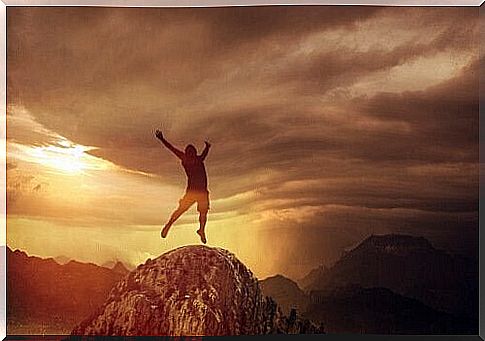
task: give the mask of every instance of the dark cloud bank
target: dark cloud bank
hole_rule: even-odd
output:
[[[400,232],[426,236],[440,246],[473,255],[478,252],[478,58],[448,79],[416,91],[387,92],[341,97],[325,96],[336,90],[350,87],[364,78],[424,58],[432,58],[442,53],[475,53],[478,48],[477,22],[478,8],[430,8],[398,9],[375,7],[338,7],[278,7],[199,9],[8,8],[8,90],[10,103],[24,106],[40,123],[77,143],[99,147],[94,154],[128,168],[158,174],[160,182],[181,183],[182,175],[176,163],[154,140],[152,132],[162,121],[168,138],[181,146],[192,141],[201,147],[204,139],[209,138],[214,144],[208,163],[213,198],[218,199],[250,191],[258,192],[256,199],[243,201],[236,207],[220,207],[219,211],[234,210],[240,213],[313,207],[318,209],[305,221],[291,225],[291,218],[259,232],[259,237],[278,242],[278,237],[294,236],[292,243],[280,240],[288,249],[288,260],[298,254],[301,263],[334,259],[344,247],[371,233]],[[361,25],[383,19],[403,18],[409,17],[408,26],[401,29],[425,34],[430,26],[440,33],[428,42],[409,40],[388,49],[377,47],[356,51],[352,45],[339,44],[290,58],[291,51],[299,51],[308,37],[337,31],[352,34]],[[386,35],[389,28],[383,27],[379,34]]]

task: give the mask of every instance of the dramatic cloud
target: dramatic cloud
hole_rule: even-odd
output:
[[[184,243],[194,242],[191,232],[197,220],[192,212],[182,219],[174,238],[162,245],[158,239],[159,226],[176,205],[186,180],[177,160],[157,142],[152,133],[160,127],[170,141],[181,147],[191,142],[201,149],[206,138],[214,144],[207,162],[212,203],[208,229],[210,243],[232,249],[261,276],[282,272],[297,278],[315,266],[335,260],[343,250],[371,233],[403,232],[427,237],[438,246],[473,256],[477,255],[479,162],[478,87],[479,56],[478,8],[411,8],[320,6],[271,6],[220,8],[8,8],[8,98],[7,129],[9,243],[36,253],[57,256],[64,226],[71,234],[70,243],[84,245],[70,256],[99,262],[124,257],[133,263]],[[35,230],[44,242],[42,246],[25,238]],[[122,246],[114,246],[119,232]],[[91,245],[86,235],[97,240]]]

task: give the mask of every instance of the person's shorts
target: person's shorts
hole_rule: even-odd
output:
[[[183,197],[179,201],[180,208],[186,210],[192,206],[197,201],[197,211],[201,213],[207,213],[209,209],[209,191],[194,192],[196,191],[187,191]]]

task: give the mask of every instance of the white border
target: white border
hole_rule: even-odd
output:
[[[93,6],[116,7],[216,7],[239,6],[255,6],[278,5],[359,5],[382,6],[480,6],[484,0],[393,0],[376,0],[372,1],[354,0],[339,1],[333,0],[306,0],[302,1],[288,0],[251,0],[247,1],[235,0],[103,0],[84,0],[81,4],[79,0],[2,0],[8,6]]]
[[[3,172],[0,172],[1,176],[1,184],[4,191],[0,195],[1,210],[0,215],[1,219],[0,224],[2,231],[0,231],[0,316],[0,340],[3,340],[6,336],[6,250],[6,148],[6,64],[6,5],[2,2],[0,2],[0,58],[1,62],[0,77],[0,129],[1,135],[5,136],[4,140],[0,141],[1,149],[0,159],[5,161]]]
[[[245,6],[286,5],[360,5],[383,6],[481,6],[485,0],[396,0],[392,1],[380,0],[369,1],[349,0],[344,2],[334,1],[312,0],[300,1],[278,0],[255,1],[221,0],[117,0],[86,0],[81,3],[75,0],[0,0],[0,58],[2,66],[0,70],[0,118],[0,131],[6,136],[6,24],[6,7],[11,6],[84,6],[121,7],[212,7]],[[1,206],[1,217],[0,228],[4,230],[0,231],[0,341],[6,337],[6,158],[5,141],[1,142],[0,158],[5,161],[4,172],[0,172],[4,191],[0,200]]]

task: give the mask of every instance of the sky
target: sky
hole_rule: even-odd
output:
[[[206,160],[211,204],[207,227],[208,245],[226,248],[234,253],[260,278],[280,273],[298,280],[316,266],[332,264],[345,251],[372,234],[401,233],[427,237],[437,248],[474,257],[478,254],[479,145],[478,104],[479,39],[478,8],[403,8],[352,6],[280,6],[270,7],[198,8],[126,8],[8,7],[7,12],[7,234],[7,245],[41,257],[63,256],[100,265],[118,259],[134,266],[178,246],[199,243],[197,214],[195,206],[173,226],[167,239],[161,240],[158,233],[184,193],[186,179],[179,161],[154,138],[154,129],[161,129],[168,140],[180,148],[192,142],[200,151],[207,139],[213,146]]]

